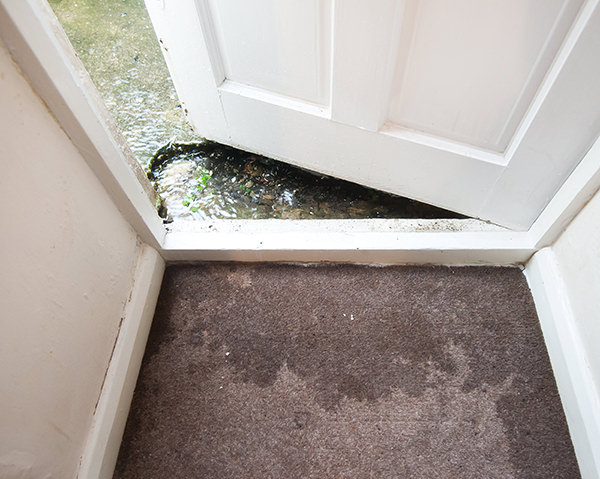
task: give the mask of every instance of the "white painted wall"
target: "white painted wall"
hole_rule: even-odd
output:
[[[119,212],[107,193],[75,147],[12,62],[7,52],[0,42],[0,190],[2,194],[2,228],[0,243],[0,471],[1,478],[69,478],[75,476],[126,302],[131,290],[134,269],[139,250],[136,234]]]
[[[574,323],[581,339],[587,364],[591,371],[597,395],[600,396],[600,192],[598,192],[576,217],[552,247],[554,258],[564,284],[567,299],[573,315]]]

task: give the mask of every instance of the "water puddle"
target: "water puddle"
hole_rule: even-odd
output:
[[[457,218],[461,216],[451,212],[333,178],[314,174],[298,168],[216,143],[204,141],[192,131],[184,115],[146,10],[143,0],[48,0],[51,6],[115,120],[141,164],[145,168],[163,200],[163,216],[169,221],[178,220],[286,218],[290,219],[335,218],[351,219],[376,218]]]
[[[150,163],[149,178],[154,182],[166,208],[167,219],[201,220],[210,219],[263,219],[268,218],[291,219],[324,219],[415,218],[433,219],[442,218],[461,218],[458,214],[404,198],[331,177],[320,175],[277,161],[213,142],[206,141],[194,144],[170,144],[159,150]]]

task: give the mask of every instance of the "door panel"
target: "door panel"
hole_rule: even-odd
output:
[[[407,33],[402,55],[398,57],[392,88],[388,121],[397,125],[499,152],[505,150],[552,61],[569,27],[583,2],[560,0],[503,0],[493,1],[453,0],[431,0],[425,1],[409,0],[410,15],[405,18],[402,27]]]
[[[524,225],[530,224],[541,210],[550,200],[598,137],[600,130],[600,9],[596,7],[584,10],[581,20],[589,16],[587,21],[576,24],[573,32],[556,59],[547,81],[538,94],[523,122],[528,127],[522,128],[522,136],[517,137],[507,151],[508,162],[488,198],[483,210],[488,217],[506,216],[508,211],[513,222]]]
[[[225,74],[228,80],[314,103],[325,105],[329,100],[331,32],[331,2],[327,0],[288,0],[281,2],[266,0],[239,1],[234,0],[211,0],[209,4]]]
[[[183,0],[176,2],[145,0],[180,96],[194,128],[202,135],[304,167],[492,221],[516,229],[527,229],[597,137],[600,127],[600,65],[600,15],[597,0],[459,0],[450,3],[443,0],[261,0]]]
[[[223,90],[222,99],[234,145],[263,154],[267,154],[292,164],[386,191],[403,191],[405,196],[440,206],[451,204],[455,206],[457,211],[466,211],[474,201],[484,201],[492,188],[495,180],[502,170],[501,166],[471,158],[462,154],[432,149],[428,145],[413,141],[398,142],[393,136],[377,134],[297,110]],[[260,122],[248,121],[248,111],[261,118]],[[444,154],[443,161],[431,152]],[[463,175],[463,171],[470,171],[470,176]]]

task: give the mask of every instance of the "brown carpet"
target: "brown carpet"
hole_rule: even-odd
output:
[[[307,266],[260,264],[202,264],[168,267],[114,477],[120,478],[578,478],[578,469],[532,299],[521,271],[515,268],[371,267],[348,265]]]

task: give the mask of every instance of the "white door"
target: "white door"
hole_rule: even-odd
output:
[[[600,8],[595,0],[145,0],[185,111],[196,130],[204,136],[324,173],[436,205],[517,229],[527,229],[587,151],[600,132]]]

